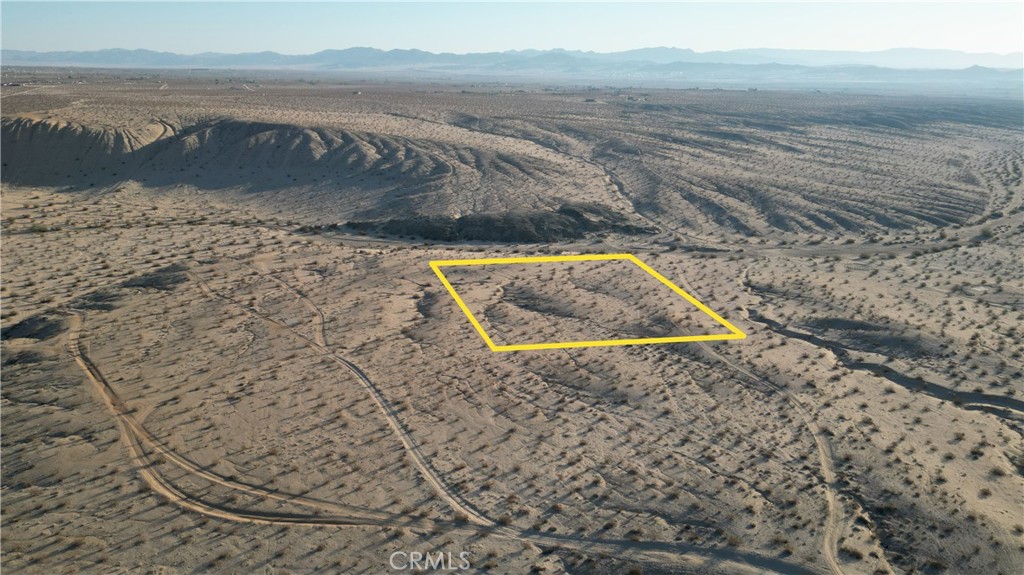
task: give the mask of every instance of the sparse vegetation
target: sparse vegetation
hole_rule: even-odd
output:
[[[49,107],[41,92],[4,100],[4,130],[48,138],[46,166],[4,141],[3,223],[4,567],[14,572],[122,570],[151,559],[179,571],[299,570],[314,561],[330,573],[380,570],[366,549],[473,549],[473,566],[503,572],[594,570],[589,541],[617,550],[617,572],[674,570],[673,555],[697,546],[725,572],[733,561],[827,572],[824,538],[847,572],[1013,572],[1020,520],[1004,513],[1020,494],[1020,308],[1020,151],[1019,106],[947,99],[699,91],[527,89],[369,86],[356,95],[328,84],[267,85],[257,107],[238,79],[175,78],[190,105],[159,97],[159,83],[124,85],[124,75],[96,72],[89,83],[48,86],[79,104],[49,112],[69,124],[21,113]],[[426,264],[432,259],[631,252],[749,334],[742,342],[608,347],[506,354],[490,352]],[[652,277],[616,262],[453,270],[450,279],[495,341],[560,341],[712,332],[721,326]],[[141,165],[129,151],[85,146],[131,136],[144,149],[161,134],[160,152]],[[89,364],[109,386],[92,385]]]

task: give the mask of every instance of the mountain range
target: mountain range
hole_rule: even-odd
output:
[[[873,93],[888,92],[983,96],[1020,99],[1024,94],[1021,54],[973,54],[943,50],[900,49],[877,52],[851,52],[796,50],[739,50],[703,53],[677,48],[648,48],[612,53],[559,50],[528,50],[465,54],[435,53],[419,50],[383,50],[372,48],[352,48],[297,55],[263,52],[232,54],[211,52],[189,55],[143,50],[112,49],[74,52],[40,52],[2,50],[0,60],[3,66],[112,68],[166,70],[244,70],[248,73],[283,71],[329,75],[354,74],[366,77],[431,81],[531,81],[585,83],[593,85],[689,88],[836,90]]]
[[[805,66],[870,66],[900,69],[956,70],[978,66],[997,69],[1024,69],[1024,56],[1020,54],[967,53],[949,50],[903,48],[872,52],[768,49],[746,49],[726,51],[698,52],[688,49],[659,47],[607,53],[561,50],[526,50],[464,54],[436,53],[413,49],[392,50],[358,47],[338,50],[327,50],[305,55],[288,55],[270,51],[234,54],[207,52],[189,55],[145,50],[110,49],[90,51],[37,52],[5,49],[0,52],[0,60],[5,65],[44,65],[67,66],[180,68],[201,67],[247,69],[306,69],[317,70],[399,68],[533,68],[573,66],[582,69],[616,68],[626,64],[634,67],[684,63],[759,65],[771,64]]]

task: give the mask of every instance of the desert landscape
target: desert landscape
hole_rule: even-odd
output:
[[[1015,99],[758,90],[652,89],[521,84],[358,81],[329,76],[5,68],[2,93],[2,568],[11,573],[418,573],[394,553],[446,554],[446,571],[474,573],[751,573],[820,574],[1019,573],[1024,561],[1024,421],[1022,105]],[[430,267],[431,260],[631,253],[746,334],[742,340],[492,352]],[[724,327],[626,261],[470,266],[444,271],[475,316],[499,344],[722,334]]]

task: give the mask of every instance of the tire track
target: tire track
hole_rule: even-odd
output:
[[[115,418],[133,464],[137,467],[141,478],[154,492],[181,508],[218,519],[254,524],[308,526],[358,526],[403,527],[426,532],[442,527],[452,530],[473,530],[549,548],[560,548],[591,556],[619,556],[634,561],[664,565],[683,565],[697,570],[744,575],[815,575],[815,571],[780,559],[716,548],[703,548],[680,542],[589,539],[582,536],[540,532],[499,526],[470,506],[463,506],[460,497],[442,484],[443,497],[454,509],[463,509],[471,523],[434,521],[398,515],[273,491],[221,477],[180,456],[154,437],[137,421],[129,408],[85,351],[81,341],[81,330],[86,314],[79,310],[69,310],[72,315],[67,343],[69,352]],[[212,504],[182,491],[156,471],[156,460],[147,449],[188,473],[224,487],[254,496],[313,508],[315,513],[308,515],[253,511]],[[253,315],[284,329],[353,371],[361,380],[376,388],[358,367],[319,346],[316,340],[309,338],[266,315],[215,291],[199,276],[189,271],[207,294],[227,301]],[[424,457],[414,443],[415,456]],[[398,416],[393,409],[388,412],[389,418]],[[396,421],[400,429],[407,434],[401,423]],[[385,406],[391,405],[381,396]],[[458,504],[452,505],[449,496]]]
[[[206,294],[226,301],[283,329],[302,339],[307,345],[351,372],[368,392],[409,454],[420,473],[432,488],[456,513],[460,513],[473,523],[511,537],[517,536],[515,530],[500,526],[474,507],[451,488],[430,465],[419,446],[412,438],[408,430],[400,420],[396,410],[384,396],[379,387],[355,364],[330,350],[326,345],[326,338],[324,334],[324,315],[322,310],[292,286],[268,273],[260,272],[263,276],[271,279],[297,297],[314,315],[317,328],[313,338],[303,335],[288,325],[214,290],[205,280],[195,273],[190,272]]]
[[[829,442],[820,428],[814,421],[811,412],[799,398],[786,389],[773,383],[725,357],[705,342],[696,343],[705,354],[715,359],[754,382],[761,384],[784,397],[797,411],[814,440],[816,447],[826,494],[828,514],[823,531],[821,551],[832,575],[845,575],[838,558],[838,541],[840,536],[839,515],[841,511],[835,488],[836,476],[834,459]],[[698,293],[686,279],[681,277],[678,282],[691,294]]]
[[[192,271],[188,273],[198,281],[203,292],[227,302],[290,332],[321,353],[351,371],[368,390],[405,446],[420,472],[443,500],[457,512],[461,513],[478,528],[492,534],[545,547],[557,547],[591,555],[628,555],[637,560],[652,561],[659,563],[683,563],[698,568],[709,568],[733,574],[761,574],[810,575],[814,572],[804,567],[778,559],[713,548],[702,548],[679,542],[638,541],[589,539],[574,535],[562,535],[522,530],[499,525],[467,502],[446,483],[428,462],[391,405],[379,389],[358,366],[326,348],[325,315],[319,307],[297,289],[263,269],[253,266],[255,270],[291,293],[313,313],[317,333],[312,339],[281,322],[213,289],[205,280]]]
[[[299,495],[283,493],[228,479],[207,470],[176,453],[150,434],[135,418],[131,411],[82,348],[80,336],[81,327],[84,322],[84,313],[74,312],[71,319],[68,346],[70,353],[107,406],[115,415],[123,438],[146,483],[158,493],[173,502],[183,507],[212,516],[239,521],[271,523],[276,522],[320,524],[321,519],[340,525],[360,525],[364,524],[417,526],[427,529],[434,527],[430,521],[401,521],[402,517],[378,511],[324,501]],[[226,488],[260,498],[289,503],[338,514],[332,517],[317,515],[313,516],[278,514],[264,514],[239,511],[212,505],[184,493],[154,471],[154,459],[146,453],[146,448],[190,474]]]
[[[723,356],[704,342],[698,344],[706,354],[716,359],[749,379],[767,387],[783,396],[797,411],[815,441],[825,488],[828,514],[823,530],[822,553],[833,575],[845,575],[839,562],[837,551],[840,534],[839,521],[840,508],[835,488],[836,476],[834,459],[829,442],[819,427],[813,420],[812,414],[795,395],[759,376]]]

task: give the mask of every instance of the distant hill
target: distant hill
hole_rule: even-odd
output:
[[[514,68],[547,62],[563,67],[569,59],[576,66],[591,68],[627,63],[636,65],[686,63],[758,65],[773,64],[808,66],[872,66],[900,69],[963,69],[975,66],[998,69],[1024,69],[1024,55],[1017,53],[1004,55],[988,53],[978,54],[946,50],[905,48],[871,52],[763,49],[699,52],[687,49],[659,47],[608,53],[561,50],[532,50],[467,54],[433,53],[420,50],[383,50],[361,47],[328,50],[306,55],[287,55],[271,52],[232,54],[211,52],[187,55],[147,50],[112,49],[75,52],[43,52],[3,50],[0,57],[4,65],[36,65],[175,68],[188,67],[334,69],[433,67],[445,66]]]
[[[1023,90],[1022,55],[974,54],[942,50],[899,49],[876,52],[852,52],[760,49],[702,53],[678,48],[647,48],[614,53],[601,53],[565,50],[531,50],[466,54],[434,53],[418,50],[385,50],[361,47],[290,56],[273,52],[232,54],[206,53],[186,55],[146,50],[111,49],[81,52],[35,52],[7,50],[0,52],[2,66],[111,68],[168,70],[185,69],[268,71],[286,70],[329,74],[355,73],[431,81],[556,81],[605,85],[687,88],[836,90],[874,93],[883,92],[919,93],[1020,98]]]

